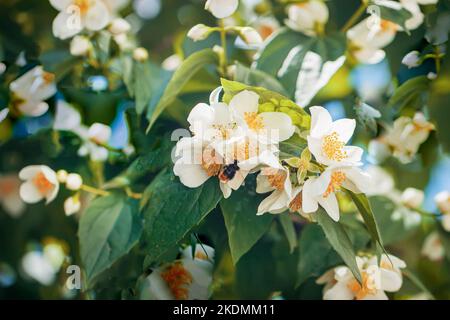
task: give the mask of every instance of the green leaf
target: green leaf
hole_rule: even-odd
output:
[[[242,256],[250,250],[255,244],[267,231],[274,217],[270,214],[259,216],[256,215],[258,206],[264,197],[260,195],[255,194],[255,179],[249,178],[245,186],[233,192],[230,198],[222,200],[220,204],[227,229],[230,249],[233,261],[236,264]]]
[[[144,247],[148,252],[148,259],[155,261],[187,235],[190,230],[201,222],[207,215],[210,211],[214,209],[222,197],[217,180],[215,179],[210,179],[200,187],[194,189],[184,186],[179,180],[179,178],[174,176],[171,170],[165,170],[158,175],[152,182],[145,191],[141,202],[141,206],[144,219],[144,226],[143,235],[141,239]]]
[[[356,258],[352,243],[349,238],[343,226],[339,223],[333,221],[323,209],[319,209],[316,215],[318,223],[322,228],[329,242],[334,249],[339,255],[358,281],[361,282],[361,275],[358,267],[356,262]]]
[[[236,65],[236,71],[235,80],[242,83],[253,86],[262,87],[279,93],[285,95],[289,94],[285,90],[281,83],[276,79],[270,75],[262,71],[255,69],[251,69],[245,66],[238,62]]]
[[[294,252],[294,251],[298,244],[297,241],[297,236],[293,221],[290,217],[288,212],[284,213],[279,215],[279,221],[282,228],[286,236],[288,243],[289,243],[290,253]]]
[[[294,157],[299,158],[304,150],[306,149],[307,145],[307,141],[301,137],[297,134],[295,134],[290,138],[280,143],[280,152],[279,157],[281,160],[285,160]]]
[[[406,269],[401,270],[405,277],[406,277],[419,289],[423,292],[426,293],[431,300],[435,300],[435,297],[423,283],[418,276],[417,276],[412,272],[408,269],[404,268]]]
[[[221,81],[224,92],[223,101],[228,104],[234,96],[244,90],[252,91],[258,94],[260,98],[259,101],[260,104],[259,109],[260,112],[271,112],[276,111],[285,113],[290,116],[294,124],[304,130],[309,130],[310,124],[310,117],[308,113],[291,100],[280,94],[261,87],[250,86],[236,81],[227,80],[222,78]]]
[[[309,104],[316,94],[324,87],[345,61],[346,40],[345,35],[341,33],[337,33],[324,37],[315,37],[311,38],[299,33],[286,29],[282,29],[268,40],[257,56],[256,63],[256,68],[278,78],[288,92],[290,96],[295,97],[296,102],[303,107]]]
[[[450,92],[448,88],[450,87],[450,58],[447,54],[438,77],[432,84],[428,110],[430,111],[430,115],[433,121],[435,121],[437,128],[437,134],[440,142],[444,147],[447,152],[450,152],[450,127],[448,124],[448,120],[450,116],[450,110],[448,106],[448,101],[450,101]],[[450,41],[447,45],[446,52],[448,53],[450,49]]]
[[[431,81],[425,76],[420,76],[408,80],[396,89],[394,93],[391,97],[388,102],[388,106],[394,108],[398,111],[411,104],[415,101],[420,98],[421,94],[425,92],[429,89]]]
[[[80,252],[81,258],[85,267],[88,283],[91,285],[94,278],[107,269],[116,261],[128,252],[137,243],[142,231],[141,220],[139,216],[138,202],[128,198],[121,194],[111,194],[111,195],[93,200],[90,205],[81,217],[78,235],[80,243]]]
[[[174,101],[183,88],[189,81],[192,77],[204,67],[208,65],[215,65],[218,61],[217,55],[210,49],[205,49],[195,53],[188,57],[176,71],[173,75],[164,92],[160,100],[153,110],[149,110],[147,117],[149,120],[149,125],[147,131],[152,127],[154,123],[164,110],[169,105]]]
[[[402,208],[397,208],[396,204],[389,199],[384,197],[376,196],[378,197],[371,197],[370,202],[376,215],[375,216],[378,225],[383,226],[380,229],[380,234],[384,245],[388,245],[402,240],[413,234],[420,226],[420,215],[411,211],[406,215],[397,219],[393,216],[396,210],[409,210]],[[419,215],[419,220],[413,217]]]
[[[327,239],[321,227],[316,224],[308,224],[301,232],[299,242],[299,252],[298,275],[296,287],[300,286],[304,281],[311,277],[318,277],[342,261]]]
[[[346,193],[349,195],[356,206],[363,219],[368,230],[371,236],[374,243],[378,244],[383,251],[386,252],[383,245],[382,239],[380,235],[380,232],[371,207],[366,195],[361,193],[362,194],[356,194],[349,190],[346,190]]]
[[[43,66],[45,71],[50,72],[55,74],[56,78],[56,82],[60,81],[71,72],[72,72],[74,67],[82,62],[82,58],[73,56],[66,50],[58,50],[56,51],[50,51],[43,54],[39,58]]]

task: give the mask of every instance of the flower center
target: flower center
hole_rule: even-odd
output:
[[[287,173],[285,171],[273,168],[263,168],[262,170],[262,174],[266,176],[271,187],[275,188],[277,190],[283,190],[284,188],[284,183],[287,177]]]
[[[45,195],[49,193],[53,188],[53,184],[48,180],[42,172],[39,172],[32,180],[32,182],[37,189],[38,191],[41,195]]]
[[[263,120],[261,116],[256,112],[245,112],[244,114],[244,118],[247,124],[250,129],[256,131],[260,130],[264,128]]]
[[[396,31],[397,29],[397,25],[394,23],[390,21],[386,20],[381,20],[380,22],[380,26],[383,31]]]
[[[75,4],[79,9],[81,14],[86,14],[90,7],[90,4],[91,0],[75,0]]]
[[[193,281],[192,275],[185,269],[182,263],[178,261],[174,263],[167,267],[165,271],[161,273],[161,277],[167,284],[171,292],[176,300],[187,300],[189,296],[188,287]]]
[[[302,207],[302,194],[301,192],[297,194],[291,202],[290,201],[289,207],[292,212],[298,212]]]
[[[195,258],[200,260],[204,260],[207,261],[208,259],[208,257],[204,251],[200,251],[200,250],[195,253]]]
[[[222,166],[221,163],[219,155],[215,153],[217,152],[211,147],[206,147],[203,152],[202,157],[202,161],[201,166],[207,174],[209,176],[215,176],[219,173]]]
[[[42,76],[43,79],[46,84],[50,84],[54,82],[55,76],[53,73],[45,72],[44,72]]]
[[[322,150],[326,157],[331,160],[337,161],[341,161],[347,157],[347,153],[343,150],[345,143],[340,140],[338,135],[336,131],[324,137],[322,146]]]
[[[341,186],[344,182],[346,180],[346,176],[343,172],[337,171],[332,173],[330,182],[327,188],[327,189],[323,195],[325,198],[332,193],[334,193],[339,190]]]
[[[377,287],[375,279],[372,275],[370,275],[366,272],[362,272],[362,285],[355,279],[353,279],[349,282],[347,286],[355,295],[356,300],[360,300],[364,298],[368,295],[372,295],[376,294],[377,290],[378,290]]]
[[[232,132],[236,127],[236,123],[230,123],[225,125],[223,124],[216,124],[212,125],[213,129],[215,129],[216,130],[215,137],[219,139],[226,140],[230,138],[232,134]]]

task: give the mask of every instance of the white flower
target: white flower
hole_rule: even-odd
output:
[[[253,91],[244,90],[233,97],[229,104],[232,110],[236,113],[236,117],[240,124],[247,129],[253,134],[257,135],[259,140],[264,143],[277,143],[288,139],[295,133],[295,128],[290,117],[284,113],[278,112],[265,112],[259,113],[259,95]]]
[[[109,27],[109,31],[114,35],[116,35],[129,32],[131,30],[131,26],[128,21],[122,18],[115,18],[111,23]]]
[[[148,52],[145,48],[140,47],[135,49],[134,48],[133,55],[133,59],[139,62],[143,62],[147,61],[149,57],[149,53]]]
[[[56,277],[57,271],[43,252],[37,251],[31,251],[24,255],[21,262],[21,266],[26,275],[37,281],[43,285],[47,286],[53,283]]]
[[[10,174],[12,175],[0,175],[0,204],[7,213],[12,217],[18,217],[24,212],[25,208],[25,204],[22,200],[19,193],[20,187],[20,181],[16,175]]]
[[[348,267],[344,266],[337,267],[327,272],[317,280],[317,284],[325,284],[323,291],[323,300],[387,300],[388,298],[385,292],[396,292],[401,288],[403,280],[401,270],[406,267],[405,262],[394,256],[390,256],[382,255],[380,266],[378,266],[376,255],[372,258],[362,257],[356,257],[357,263],[361,273],[362,279],[361,284],[356,280]]]
[[[59,189],[59,184],[56,173],[50,168],[44,165],[31,165],[33,166],[28,166],[22,169],[19,174],[20,179],[25,181],[20,188],[20,195],[23,201],[27,203],[36,203],[46,198],[46,203],[53,201],[57,196]]]
[[[434,198],[434,200],[439,210],[444,214],[450,214],[450,192],[446,191],[441,191],[443,192],[439,192]]]
[[[11,83],[10,88],[13,94],[12,103],[22,114],[35,117],[39,116],[48,111],[49,105],[43,100],[46,100],[55,94],[57,90],[54,80],[55,76],[54,75],[43,70],[42,66],[37,66],[26,73]]]
[[[277,19],[273,17],[258,17],[258,18],[253,24],[258,33],[262,38],[264,40],[268,38],[270,36],[281,27]]]
[[[67,175],[66,182],[65,181],[67,189],[74,191],[78,191],[81,187],[83,185],[83,181],[82,177],[78,174],[74,173],[71,173]]]
[[[403,192],[401,196],[401,200],[402,204],[409,208],[413,209],[418,208],[421,206],[424,200],[424,192],[421,190],[413,188],[408,188],[403,191]]]
[[[56,173],[58,181],[60,182],[58,183],[65,183],[67,181],[68,173],[66,170],[58,170]]]
[[[261,202],[258,208],[257,215],[261,215],[267,212],[274,214],[282,213],[287,210],[291,200],[292,194],[292,188],[288,169],[281,166],[277,168],[267,167],[261,169],[261,171],[257,177],[257,184],[256,193],[264,193],[273,192]]]
[[[147,278],[143,286],[141,294],[141,299],[159,300],[207,300],[210,296],[210,286],[212,282],[212,278],[214,261],[214,249],[206,245],[201,245],[197,244],[195,250],[195,255],[193,259],[192,254],[192,248],[189,247],[184,250],[180,259],[156,268]]]
[[[407,54],[406,54],[402,60],[402,64],[406,65],[408,68],[412,68],[416,67],[420,65],[419,60],[420,62],[419,52],[417,51],[412,51]]]
[[[353,135],[357,122],[353,119],[341,119],[333,122],[330,114],[324,107],[310,107],[311,117],[311,128],[310,133],[307,138],[308,142],[308,147],[311,152],[319,163],[329,166],[332,165],[343,165],[350,164],[359,165],[360,163],[363,151],[361,148],[353,146],[345,146]]]
[[[64,203],[64,210],[67,217],[76,213],[80,210],[81,206],[81,203],[78,196],[74,196],[66,199]]]
[[[417,112],[413,119],[403,116],[395,120],[393,127],[389,128],[384,136],[381,137],[381,141],[387,144],[391,148],[393,156],[399,159],[403,163],[408,163],[413,160],[421,144],[427,140],[430,132],[434,130],[434,125],[427,121],[422,113]]]
[[[188,31],[187,36],[193,40],[194,41],[200,41],[205,39],[211,34],[212,30],[211,28],[203,24],[198,24],[194,26]]]
[[[88,133],[88,138],[92,141],[99,144],[107,144],[111,136],[111,129],[109,126],[99,123],[95,123],[90,126]]]
[[[311,177],[305,181],[303,188],[302,204],[302,208],[305,213],[312,213],[317,211],[319,205],[324,208],[328,215],[335,221],[339,221],[339,208],[338,201],[335,193],[343,187],[355,193],[363,193],[367,187],[370,176],[357,167],[351,166],[343,166],[339,167],[335,166],[330,166],[318,177]]]
[[[263,41],[261,35],[254,29],[250,27],[243,27],[240,31],[240,35],[243,40],[247,44],[251,46],[259,46]]]
[[[284,21],[287,26],[296,31],[302,32],[310,36],[315,36],[323,30],[324,26],[327,22],[329,17],[329,13],[328,8],[324,2],[319,0],[312,0],[304,2],[293,4],[288,7],[288,19]]]
[[[88,37],[82,36],[76,36],[71,40],[70,49],[70,53],[74,56],[86,56],[89,52],[92,46],[90,41]]]
[[[239,1],[237,0],[207,0],[205,5],[205,9],[211,12],[216,18],[221,19],[226,18],[234,14],[234,13],[237,9],[239,5]]]
[[[56,110],[54,122],[53,127],[54,130],[65,131],[73,131],[81,127],[81,116],[79,112],[70,104],[63,100],[58,100],[56,104]]]
[[[165,70],[172,71],[174,71],[179,68],[183,61],[179,54],[174,54],[170,56],[163,61],[162,66]]]
[[[421,250],[421,254],[426,257],[432,261],[439,261],[443,259],[445,255],[445,248],[444,248],[439,236],[438,232],[431,232],[425,239]]]
[[[90,31],[98,31],[106,27],[121,8],[128,3],[128,1],[118,0],[50,0],[51,5],[60,12],[53,21],[53,32],[54,36],[64,40],[72,37],[86,29]]]
[[[387,20],[381,20],[377,17],[373,16],[365,19],[347,31],[347,37],[351,43],[351,51],[355,57],[362,63],[375,64],[381,61],[385,57],[385,53],[382,49],[391,43],[394,39],[399,26]]]

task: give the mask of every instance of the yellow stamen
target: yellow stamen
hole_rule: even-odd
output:
[[[302,207],[302,194],[301,192],[297,194],[294,199],[290,202],[289,207],[290,211],[294,212],[298,212]]]
[[[285,171],[273,168],[263,168],[262,170],[262,174],[266,176],[271,187],[275,188],[277,190],[283,190],[284,188],[284,183],[287,177],[287,173]]]
[[[260,130],[264,128],[263,120],[261,116],[256,112],[245,112],[244,114],[244,118],[247,124],[250,129],[256,131]]]
[[[209,177],[218,175],[222,166],[221,163],[220,159],[218,155],[214,149],[210,147],[208,147],[204,149],[202,156],[202,161],[201,166],[203,168]]]
[[[81,14],[86,14],[90,7],[90,4],[91,0],[75,0],[75,3],[74,3],[79,9]]]
[[[32,182],[37,189],[38,191],[41,195],[45,195],[49,193],[53,188],[54,186],[45,176],[42,172],[39,172],[32,180]]]
[[[341,161],[347,157],[347,153],[343,150],[345,143],[340,140],[338,135],[336,131],[324,137],[322,146],[322,150],[326,157],[331,160],[337,161]]]
[[[197,251],[195,254],[195,258],[197,259],[204,260],[208,260],[208,257],[204,251]]]
[[[394,23],[390,21],[381,19],[383,20],[380,21],[380,26],[383,31],[396,31],[398,28],[397,24]]]
[[[55,75],[53,73],[45,72],[44,72],[42,76],[43,79],[46,84],[51,84],[55,79]]]
[[[362,284],[359,283],[356,279],[352,279],[348,284],[347,287],[355,294],[355,298],[356,300],[360,300],[364,298],[368,295],[372,295],[376,294],[377,290],[375,280],[372,276],[368,275],[366,272],[362,272]]]
[[[178,261],[168,266],[161,274],[162,279],[166,282],[171,292],[176,300],[187,300],[189,296],[188,286],[192,283],[193,279],[191,274],[185,269],[182,263]]]
[[[331,193],[334,193],[339,190],[341,186],[346,179],[346,175],[342,172],[338,171],[332,173],[330,182],[327,188],[327,189],[323,195],[324,197],[328,197]]]

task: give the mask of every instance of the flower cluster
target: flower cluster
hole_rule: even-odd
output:
[[[370,142],[369,147],[369,153],[376,162],[381,162],[384,160],[391,154],[401,162],[405,164],[413,161],[418,150],[422,143],[428,139],[429,135],[435,128],[433,124],[427,121],[423,113],[417,112],[413,118],[403,116],[396,119],[392,126],[387,128],[386,132],[380,137]]]
[[[389,300],[385,292],[396,292],[401,288],[403,280],[401,269],[406,267],[405,262],[398,258],[392,255],[382,255],[381,260],[379,264],[376,256],[366,257],[367,256],[356,257],[358,267],[360,271],[362,279],[361,283],[358,282],[347,266],[340,266],[328,271],[317,280],[317,284],[325,284],[323,291],[323,300]]]
[[[281,161],[279,157],[279,143],[292,137],[296,130],[289,115],[279,112],[259,112],[259,95],[253,91],[245,90],[235,95],[228,104],[218,101],[220,88],[212,93],[210,105],[200,104],[194,107],[188,118],[190,129],[194,136],[182,138],[177,144],[176,151],[177,159],[174,166],[174,172],[184,185],[193,188],[198,187],[211,177],[217,176],[220,182],[220,186],[225,198],[229,197],[232,190],[237,190],[243,183],[248,174],[258,172],[256,193],[272,193],[259,205],[258,215],[268,212],[275,214],[289,210],[293,212],[312,213],[317,211],[320,204],[335,221],[339,221],[339,209],[336,194],[342,187],[357,193],[363,192],[369,176],[359,168],[363,151],[358,147],[345,145],[352,136],[356,125],[355,120],[347,119],[333,121],[327,110],[321,107],[311,107],[311,129],[307,137],[308,146],[299,158],[291,158]]]

